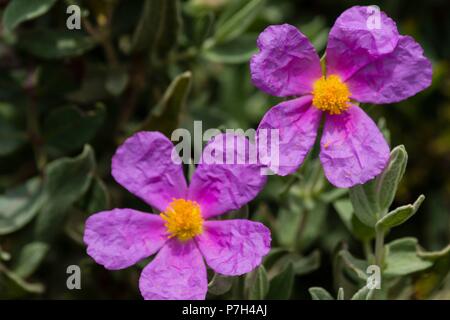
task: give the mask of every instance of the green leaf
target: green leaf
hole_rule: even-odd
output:
[[[258,268],[255,269],[251,272],[246,275],[244,285],[247,297],[250,300],[263,300],[267,294],[269,290],[269,283],[267,273],[262,263]]]
[[[367,278],[366,269],[367,271],[368,263],[364,260],[358,259],[353,256],[348,250],[342,249],[338,254],[338,255],[342,260],[344,264],[348,269],[348,270],[352,271],[355,276],[359,279],[365,281]]]
[[[256,35],[242,35],[242,36],[234,40],[222,44],[214,45],[211,47],[206,49],[202,52],[204,57],[205,58],[210,61],[218,63],[225,63],[232,64],[247,63],[251,57],[257,50],[255,45],[256,41]]]
[[[373,238],[375,234],[375,230],[369,227],[362,223],[354,213],[353,207],[350,200],[346,199],[342,199],[334,202],[333,205],[338,214],[345,225],[349,230],[356,238],[360,240],[365,241],[369,240]]]
[[[323,229],[326,221],[327,211],[328,206],[324,203],[320,201],[314,201],[312,207],[308,209],[306,215],[303,219],[305,224],[301,233],[297,238],[298,240],[297,244],[299,248],[303,249],[309,248],[322,234]]]
[[[237,0],[223,13],[223,17],[218,22],[216,28],[216,32],[214,36],[215,43],[221,43],[233,40],[246,31],[260,13],[265,4],[265,0]]]
[[[312,287],[308,289],[308,290],[312,298],[312,300],[334,300],[333,296],[326,290],[320,287]]]
[[[298,232],[300,224],[304,215],[304,209],[293,202],[290,202],[288,208],[283,207],[279,210],[276,222],[275,231],[276,238],[280,245],[287,248],[292,248],[295,246],[295,242],[298,238],[299,234]]]
[[[419,257],[432,262],[434,266],[419,275],[414,285],[414,296],[418,299],[439,299],[438,296],[445,296],[444,290],[439,291],[445,283],[445,279],[448,278],[450,267],[450,244],[441,250],[427,252],[419,248],[418,255]],[[450,284],[447,280],[447,287]],[[447,297],[450,291],[447,290]],[[430,297],[433,293],[434,297]]]
[[[306,256],[299,255],[298,253],[288,253],[282,256],[275,262],[270,270],[270,273],[277,273],[277,270],[283,270],[289,262],[293,265],[294,273],[298,276],[307,274],[312,272],[316,270],[320,267],[321,257],[319,250],[315,250],[310,254]]]
[[[403,238],[394,241],[386,245],[387,257],[386,255],[385,263],[386,267],[383,274],[388,277],[403,276],[427,269],[433,265],[432,262],[419,256],[417,248],[417,239],[413,238]]]
[[[155,108],[154,108],[149,116],[142,126],[141,130],[146,130],[159,131],[164,133],[168,136],[177,128],[180,120],[180,114],[183,109],[190,90],[192,74],[188,71],[176,77],[169,86],[162,99]]]
[[[15,267],[13,268],[13,272],[22,278],[26,278],[33,274],[43,260],[49,249],[49,245],[45,243],[41,242],[33,242],[24,246],[21,251],[18,261],[15,263]]]
[[[379,200],[380,208],[387,211],[391,205],[395,197],[397,190],[399,184],[405,172],[407,164],[408,155],[403,145],[401,145],[394,148],[391,153],[390,160],[388,167],[384,170],[383,174],[377,178],[377,182],[379,191]]]
[[[93,111],[84,112],[73,106],[62,107],[55,110],[50,113],[44,124],[44,136],[47,148],[49,148],[49,151],[58,154],[70,152],[78,149],[91,140],[95,135],[103,123],[105,118],[105,109],[103,105],[97,105]]]
[[[80,56],[94,47],[95,43],[91,38],[79,32],[64,30],[35,30],[22,34],[19,40],[18,46],[23,49],[36,56],[45,59],[57,59]]]
[[[351,202],[354,209],[354,212],[358,219],[366,225],[373,228],[375,227],[377,221],[377,217],[380,212],[376,190],[376,185],[375,180],[373,180],[363,185],[358,185],[353,187],[349,189],[349,193]]]
[[[211,281],[208,285],[208,293],[215,295],[222,295],[228,292],[231,288],[233,284],[233,278],[228,276],[225,276],[215,273],[212,280]]]
[[[371,300],[374,294],[374,290],[376,289],[370,289],[366,286],[363,287],[355,293],[351,299],[354,300]]]
[[[56,233],[61,230],[68,210],[80,197],[86,193],[91,183],[95,167],[95,162],[93,150],[90,146],[85,146],[83,152],[78,156],[74,158],[61,158],[49,164],[45,171],[45,183],[43,189],[45,198],[48,199],[45,206],[40,211],[35,228],[35,232],[38,239],[51,240]]]
[[[289,299],[292,291],[295,277],[294,269],[292,263],[288,263],[284,269],[270,280],[269,291],[267,295],[267,299],[284,300]]]
[[[374,179],[363,185],[357,185],[349,190],[350,198],[356,215],[362,222],[370,227],[375,227],[377,220],[382,218],[384,214],[388,211],[390,205],[391,205],[396,193],[398,185],[404,173],[407,162],[407,154],[405,148],[402,146],[398,146],[392,150],[389,164],[381,174]]]
[[[306,256],[303,256],[297,259],[292,261],[295,274],[298,276],[308,274],[316,270],[320,267],[321,259],[321,255],[319,250],[315,250],[310,254]]]
[[[44,286],[39,283],[30,283],[26,281],[21,277],[8,269],[0,263],[0,299],[14,299],[21,298],[27,295],[32,294],[42,294],[44,291]]]
[[[142,13],[132,39],[132,52],[148,52],[149,57],[153,57],[155,54],[164,55],[177,43],[177,39],[181,28],[181,21],[179,0],[146,0],[143,6]]]
[[[48,12],[57,0],[11,0],[5,9],[3,16],[3,25],[7,32],[10,32],[20,24],[25,21],[33,19],[38,17]]]
[[[44,198],[41,192],[42,185],[41,180],[38,176],[29,180],[24,184],[8,191],[3,195],[0,196],[0,235],[8,234],[16,231],[20,229],[33,219],[33,218],[38,212],[44,203]]]
[[[394,210],[390,212],[377,222],[376,228],[383,228],[381,229],[387,230],[391,228],[402,224],[414,215],[424,200],[426,196],[422,195],[411,205],[411,204],[399,207]]]
[[[14,152],[26,142],[27,138],[26,134],[18,130],[7,121],[0,116],[0,157],[8,155]]]

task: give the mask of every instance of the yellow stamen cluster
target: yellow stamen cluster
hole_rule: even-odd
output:
[[[203,220],[200,207],[196,202],[182,199],[174,199],[168,206],[165,212],[160,214],[161,218],[166,221],[165,225],[170,238],[175,237],[182,241],[189,240],[203,232]]]
[[[349,108],[350,96],[350,92],[346,84],[336,75],[331,75],[326,77],[324,76],[314,82],[312,94],[313,96],[313,105],[320,110],[325,111],[332,115],[341,113],[345,111]]]

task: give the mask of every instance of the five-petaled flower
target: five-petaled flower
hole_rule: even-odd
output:
[[[223,158],[231,153],[234,158],[245,156],[249,149],[249,141],[242,136],[226,134],[217,136],[206,146],[202,158],[214,154],[214,160],[202,161],[197,167],[188,188],[183,172],[181,160],[175,152],[173,144],[159,132],[140,132],[129,138],[118,149],[112,161],[112,175],[118,183],[162,213],[158,215],[145,213],[130,209],[116,209],[93,214],[86,222],[84,238],[88,254],[98,263],[112,270],[126,268],[159,251],[154,259],[143,269],[139,283],[141,293],[145,299],[204,299],[207,291],[207,274],[203,258],[211,269],[220,274],[233,276],[249,272],[261,263],[262,257],[268,253],[271,241],[270,232],[263,224],[242,219],[226,220],[205,220],[239,208],[254,198],[264,186],[266,177],[260,174],[261,166],[247,161],[228,163]]]
[[[368,28],[368,22],[374,12],[368,7],[355,6],[345,11],[336,21],[330,32],[325,57],[326,71],[323,76],[320,60],[314,48],[305,36],[294,27],[287,24],[270,26],[259,35],[258,42],[259,52],[253,56],[250,64],[252,79],[256,86],[267,93],[281,97],[297,96],[297,98],[280,103],[267,112],[257,129],[278,129],[280,138],[279,149],[279,164],[268,166],[278,175],[287,175],[297,170],[314,144],[323,113],[325,113],[325,122],[320,143],[321,148],[320,157],[327,179],[336,187],[348,187],[364,183],[380,174],[387,164],[389,157],[389,147],[376,125],[359,106],[357,102],[378,104],[393,103],[403,100],[428,87],[431,82],[432,70],[430,61],[423,56],[423,50],[411,37],[400,35],[393,20],[381,11],[379,28]]]

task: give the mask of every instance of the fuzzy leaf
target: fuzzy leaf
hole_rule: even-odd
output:
[[[17,231],[26,225],[38,212],[44,203],[44,198],[41,191],[42,185],[41,180],[38,176],[29,180],[22,185],[8,191],[3,195],[0,196],[0,235],[8,234]]]
[[[149,116],[142,126],[143,130],[161,131],[169,136],[178,126],[180,119],[180,113],[184,106],[190,90],[192,74],[188,71],[176,77],[168,87],[163,97],[156,107],[154,108]]]
[[[289,299],[293,288],[294,280],[295,275],[293,265],[292,263],[288,263],[284,269],[270,280],[269,291],[267,295],[267,299],[284,300]]]
[[[387,230],[391,228],[402,224],[414,215],[424,200],[426,196],[422,195],[411,205],[411,204],[399,207],[385,215],[382,219],[378,221],[376,227],[381,229]]]
[[[334,300],[333,296],[326,290],[320,287],[312,287],[308,289],[308,290],[312,298],[312,300]]]
[[[39,213],[35,229],[35,232],[38,239],[50,240],[57,232],[62,230],[62,226],[68,210],[88,189],[91,183],[95,166],[95,162],[93,150],[90,146],[85,146],[83,152],[78,156],[74,158],[61,158],[49,164],[45,171],[45,183],[43,187],[44,197],[49,200]]]
[[[386,266],[384,273],[387,277],[403,276],[427,269],[434,264],[430,261],[422,258],[418,255],[417,244],[417,239],[413,238],[403,238],[394,241],[386,245],[387,255],[385,262]]]
[[[266,270],[262,264],[257,268],[252,271],[253,272],[248,273],[245,279],[245,286],[248,300],[263,300],[267,294],[269,290],[269,283]]]

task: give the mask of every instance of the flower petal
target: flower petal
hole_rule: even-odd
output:
[[[89,217],[86,222],[84,236],[84,241],[87,246],[87,253],[98,263],[111,270],[123,269],[132,265],[144,258],[149,257],[162,247],[167,239],[163,220],[159,216],[130,209],[115,209],[111,211],[100,212]]]
[[[116,181],[132,193],[136,195],[158,210],[164,211],[169,203],[175,198],[184,198],[186,195],[187,187],[181,164],[181,160],[177,154],[173,152],[174,147],[171,141],[162,134],[158,132],[139,132],[126,140],[117,150],[112,161],[112,174]]]
[[[247,140],[244,136],[233,134],[222,134],[216,136],[205,148],[202,155],[201,162],[197,167],[191,181],[189,189],[189,199],[198,202],[202,210],[202,214],[206,218],[219,215],[228,211],[238,209],[253,199],[262,189],[266,182],[267,178],[263,173],[263,167],[258,163],[257,158],[256,147]]]
[[[354,6],[342,13],[337,19],[334,25],[330,31],[326,52],[327,74],[338,74],[344,81],[356,72],[381,55],[390,53],[396,48],[399,38],[399,34],[395,22],[391,19],[383,12],[378,12],[375,6]]]
[[[323,135],[321,141],[321,146],[320,159],[324,168],[325,174],[329,181],[337,187],[345,188],[364,183],[372,179],[381,173],[388,163],[389,157],[389,147],[382,134],[376,125],[369,116],[367,116],[363,110],[356,106],[351,106],[346,112],[339,115],[327,115],[325,123]]]
[[[152,262],[144,268],[139,281],[139,286],[142,296],[147,300],[204,300],[207,292],[207,279],[206,268],[200,252],[193,241],[183,243],[173,238],[160,251]]]
[[[300,98],[283,102],[272,108],[266,113],[258,127],[257,133],[258,149],[263,160],[259,159],[273,171],[280,175],[286,175],[295,172],[304,160],[306,156],[314,144],[320,123],[322,113],[317,108],[311,107],[312,101],[312,96],[304,96]],[[278,129],[279,143],[277,149],[277,143],[272,141],[271,136],[273,129]]]
[[[378,12],[374,6],[363,7],[355,6],[345,11],[336,21],[330,32],[328,44],[326,52],[327,56],[327,74],[338,74],[348,85],[353,99],[366,103],[391,103],[401,101],[430,86],[432,70],[430,61],[423,56],[423,50],[411,37],[401,36],[398,32],[395,22],[383,12]]]
[[[432,68],[431,63],[427,58],[423,56],[423,49],[410,36],[401,36],[397,46],[392,53],[381,56],[368,64],[359,70],[346,80],[353,98],[360,102],[381,104],[384,103],[392,103],[400,101],[410,97],[430,86],[432,78]]]
[[[266,28],[259,36],[257,45],[261,51],[252,57],[250,64],[252,80],[255,86],[272,95],[284,97],[287,96],[305,94],[311,92],[313,81],[321,76],[320,60],[314,48],[308,39],[294,26],[287,24],[281,25],[273,25]]]
[[[207,221],[204,226],[205,228],[204,233],[196,238],[197,243],[208,265],[215,271],[221,274],[230,276],[241,275],[251,271],[261,263],[262,259],[270,250],[271,237],[269,229],[259,222],[254,222],[246,220],[225,220],[223,221]]]

